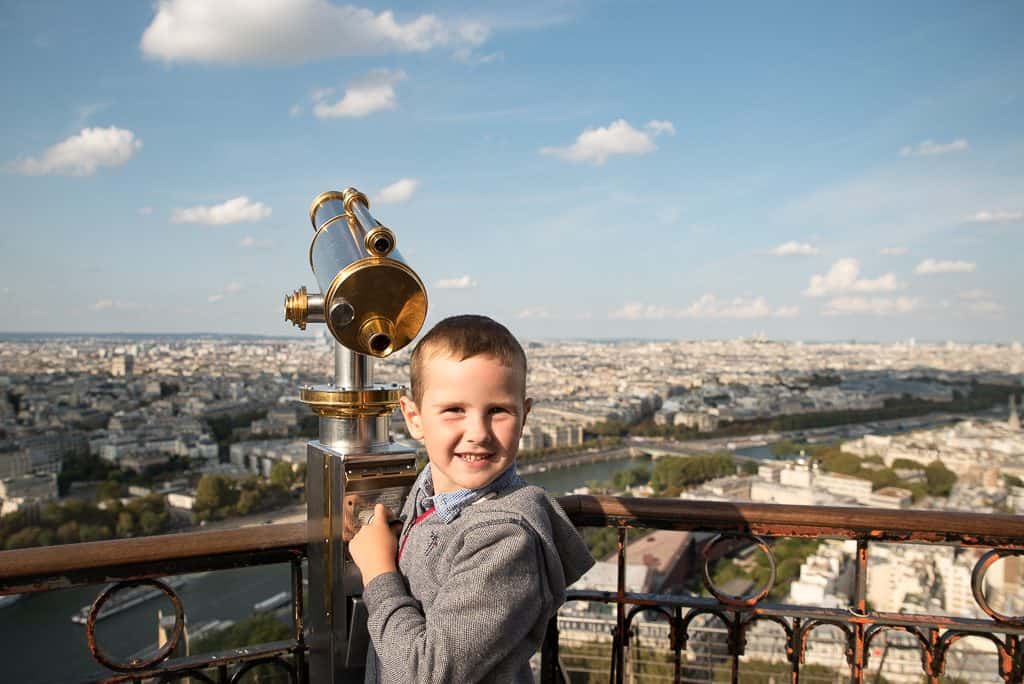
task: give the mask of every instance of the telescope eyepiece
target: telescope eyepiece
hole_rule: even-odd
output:
[[[392,252],[396,245],[396,240],[393,232],[384,226],[378,225],[368,232],[365,237],[364,242],[368,253],[373,256],[382,257],[386,256]]]

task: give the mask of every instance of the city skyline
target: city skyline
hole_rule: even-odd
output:
[[[374,214],[397,233],[400,251],[428,286],[431,322],[466,310],[493,315],[524,339],[726,339],[756,335],[782,340],[891,342],[903,340],[1013,343],[1024,339],[1024,318],[1013,255],[1024,253],[1024,111],[1021,92],[1024,50],[1016,34],[1024,15],[1018,3],[760,7],[642,7],[623,12],[607,3],[343,4],[326,0],[254,3],[165,0],[152,5],[112,4],[98,10],[73,3],[9,3],[0,12],[0,52],[11,67],[0,136],[0,297],[1,333],[65,333],[302,335],[282,319],[282,295],[302,285],[317,289],[308,265],[308,204],[320,191],[354,185],[369,194]]]

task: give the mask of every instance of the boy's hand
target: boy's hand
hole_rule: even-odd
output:
[[[349,552],[353,560],[361,572],[364,586],[368,584],[378,575],[396,571],[397,540],[389,525],[389,510],[381,504],[376,504],[372,520],[358,531],[349,544]]]

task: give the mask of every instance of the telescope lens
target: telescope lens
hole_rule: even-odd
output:
[[[391,242],[387,237],[381,236],[374,241],[374,248],[378,253],[385,254],[390,251],[391,247]]]
[[[380,333],[372,335],[369,341],[370,347],[375,354],[386,354],[392,343],[391,337],[386,334]]]

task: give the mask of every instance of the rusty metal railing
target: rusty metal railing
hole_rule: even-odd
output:
[[[291,683],[304,684],[308,679],[304,634],[303,563],[306,556],[306,523],[252,526],[229,530],[174,534],[0,552],[0,594],[31,593],[88,585],[105,585],[91,607],[86,625],[87,645],[95,661],[111,672],[100,681],[109,682],[177,681],[188,676],[191,681],[224,684],[239,682],[253,669],[264,665],[284,674]],[[282,563],[290,564],[294,639],[174,659],[170,656],[184,635],[186,607],[176,591],[160,578],[180,574],[220,570]],[[119,591],[147,585],[165,594],[174,606],[175,624],[165,644],[151,657],[119,661],[107,653],[96,634],[96,620],[105,603]],[[93,677],[83,677],[81,681],[94,681]]]
[[[896,631],[911,635],[921,650],[921,675],[934,684],[942,677],[951,645],[969,636],[984,639],[995,647],[991,672],[1008,684],[1024,683],[1024,617],[1003,615],[991,607],[983,590],[985,574],[999,558],[1024,555],[1024,516],[920,511],[585,496],[569,496],[559,500],[576,526],[612,526],[618,529],[616,591],[570,591],[569,600],[612,605],[616,611],[611,630],[610,682],[625,681],[625,655],[634,636],[634,618],[644,611],[655,612],[668,623],[667,645],[672,654],[673,682],[684,681],[683,656],[696,621],[703,616],[715,617],[724,627],[729,681],[738,682],[748,631],[757,622],[775,622],[785,633],[785,654],[791,682],[800,682],[810,633],[821,627],[833,627],[841,632],[851,683],[865,682],[871,643],[882,633]],[[867,580],[870,545],[877,542],[939,544],[989,548],[974,566],[970,581],[974,599],[989,620],[922,614],[874,612],[867,606]],[[769,539],[776,537],[829,538],[856,541],[855,574],[851,604],[844,610],[764,602],[775,582],[775,562]],[[636,593],[627,591],[625,579],[627,528],[638,527],[715,533],[702,550],[704,583],[712,597]],[[709,567],[719,546],[739,538],[767,553],[772,571],[766,584],[743,596],[730,595],[714,584]],[[542,672],[544,682],[561,681],[564,675],[559,659],[559,632],[557,619],[552,620],[544,646]],[[709,682],[714,670],[709,667],[703,672]]]
[[[558,500],[578,527],[610,526],[618,529],[618,578],[616,591],[572,591],[569,599],[611,606],[615,612],[609,632],[611,648],[606,670],[612,682],[625,682],[627,653],[636,639],[638,614],[656,609],[669,627],[665,641],[671,654],[675,681],[685,681],[684,659],[698,621],[708,615],[719,619],[727,648],[728,677],[737,683],[746,639],[754,623],[774,622],[785,635],[784,655],[792,682],[799,682],[810,635],[819,628],[830,627],[840,631],[850,682],[865,683],[871,645],[878,635],[895,630],[911,636],[920,646],[922,675],[933,684],[942,676],[951,645],[967,636],[981,638],[992,644],[992,674],[1008,684],[1024,682],[1024,618],[998,614],[989,604],[983,590],[985,574],[999,558],[1024,554],[1024,516],[960,513],[582,496],[567,496]],[[294,639],[186,658],[170,658],[171,647],[146,660],[116,662],[106,656],[90,632],[90,647],[97,661],[111,671],[107,681],[170,681],[186,676],[201,682],[238,682],[256,665],[269,663],[294,682],[306,682],[302,578],[307,530],[304,522],[209,532],[199,532],[0,552],[0,594],[39,592],[89,584],[157,582],[175,606],[174,639],[184,622],[186,607],[161,576],[279,563],[291,564]],[[704,547],[705,569],[724,539],[740,539],[761,547],[773,563],[770,538],[783,537],[850,539],[856,541],[854,596],[846,610],[765,602],[772,582],[749,595],[733,596],[716,587],[705,570],[710,597],[635,593],[626,590],[626,530],[635,527],[711,533],[718,536]],[[867,604],[867,568],[872,543],[950,544],[991,549],[976,563],[971,579],[976,602],[989,619],[874,612]],[[552,619],[542,654],[542,681],[561,681],[558,622]],[[92,607],[99,611],[102,595]]]

